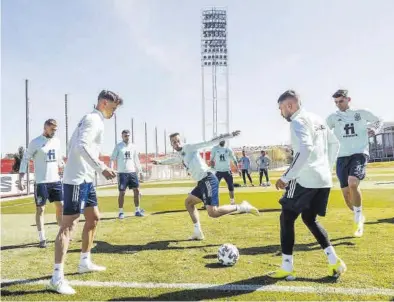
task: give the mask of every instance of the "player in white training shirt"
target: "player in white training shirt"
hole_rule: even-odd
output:
[[[225,147],[225,142],[224,140],[219,143],[219,145],[212,148],[211,153],[211,166],[215,169],[219,184],[223,177],[226,182],[228,187],[230,199],[230,203],[233,205],[235,204],[234,197],[234,188],[233,177],[231,169],[231,162],[233,162],[238,171],[238,162],[236,158],[232,149],[228,147]]]
[[[174,133],[170,135],[171,146],[177,151],[177,156],[169,159],[153,161],[153,164],[170,165],[179,164],[183,164],[187,171],[197,183],[197,185],[185,200],[185,205],[194,224],[194,232],[190,239],[193,240],[203,240],[204,236],[201,229],[198,211],[195,205],[200,203],[204,203],[206,207],[209,217],[216,218],[234,212],[242,212],[251,213],[258,216],[260,212],[246,201],[243,202],[239,205],[233,205],[219,206],[219,187],[218,180],[200,156],[199,150],[205,148],[213,146],[223,140],[229,139],[239,135],[241,131],[235,131],[230,134],[226,134],[213,139],[211,141],[194,144],[188,144],[182,145],[179,133]]]
[[[327,124],[334,132],[340,143],[340,147],[336,167],[336,171],[345,201],[350,210],[354,212],[354,236],[361,237],[363,234],[365,218],[362,212],[362,200],[361,191],[359,187],[360,181],[364,179],[366,174],[365,171],[369,156],[369,141],[368,136],[373,135],[379,131],[381,127],[381,120],[367,109],[352,109],[349,105],[350,100],[347,90],[339,90],[332,95],[339,110],[332,114],[327,119]]]
[[[59,170],[64,164],[60,152],[60,140],[55,135],[57,128],[57,122],[53,119],[48,119],[44,124],[44,130],[43,134],[37,137],[30,142],[21,162],[19,173],[19,189],[24,191],[23,179],[27,171],[28,164],[32,158],[34,161],[35,186],[36,220],[36,224],[39,235],[39,247],[44,248],[47,246],[44,227],[44,214],[46,202],[54,203],[56,208],[56,221],[60,225],[62,217],[62,210],[63,192],[59,174]]]
[[[118,219],[124,219],[124,213],[123,209],[125,193],[127,188],[132,189],[134,194],[135,216],[140,217],[144,216],[144,210],[140,209],[140,202],[139,181],[138,176],[142,171],[141,166],[136,148],[130,141],[130,130],[122,130],[122,142],[116,145],[111,156],[110,165],[112,169],[115,161],[117,164],[119,197],[118,198],[119,212]]]
[[[92,247],[94,236],[99,218],[99,213],[96,192],[93,183],[95,176],[95,172],[102,174],[107,179],[112,179],[116,177],[116,173],[99,160],[100,148],[103,141],[104,127],[104,119],[110,119],[113,115],[118,106],[122,104],[123,100],[116,94],[107,90],[102,90],[98,97],[98,102],[94,111],[84,116],[79,123],[70,140],[69,147],[68,158],[64,173],[63,185],[64,191],[64,198],[63,217],[61,226],[55,242],[55,262],[53,275],[48,288],[61,294],[74,294],[75,290],[69,286],[67,282],[64,278],[64,261],[68,248],[71,229],[75,228],[81,213],[85,218],[85,222],[82,234],[82,245],[80,261],[77,272],[82,273],[105,270],[105,268],[92,263],[90,256],[90,251]]]
[[[294,223],[300,214],[304,223],[308,228],[324,251],[328,259],[329,276],[337,277],[346,271],[346,265],[337,255],[329,240],[327,233],[317,220],[317,216],[325,216],[332,182],[332,170],[339,148],[339,142],[328,127],[323,119],[316,115],[302,109],[298,95],[292,90],[288,90],[279,97],[278,102],[281,115],[290,123],[291,143],[295,153],[293,161],[288,169],[276,183],[276,189],[286,189],[285,193],[279,201],[282,207],[280,219],[280,228],[282,256],[282,267],[270,277],[279,279],[283,278],[290,280],[295,278],[293,263],[293,250],[295,239]]]

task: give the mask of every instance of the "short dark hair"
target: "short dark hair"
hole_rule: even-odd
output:
[[[348,96],[348,90],[342,89],[340,89],[336,91],[332,96],[333,98],[346,97]]]
[[[180,135],[180,133],[176,132],[169,135],[169,137],[170,139],[176,136]]]
[[[44,124],[44,126],[51,126],[49,125],[57,126],[57,121],[54,119],[47,119]]]
[[[102,90],[98,96],[98,100],[103,99],[105,99],[112,102],[116,102],[120,104],[118,105],[123,105],[123,99],[117,94],[109,90]]]
[[[130,131],[126,129],[121,132],[122,136],[124,134],[130,133]]]
[[[280,103],[284,101],[289,98],[294,98],[298,101],[299,101],[299,97],[297,93],[293,90],[288,90],[283,93],[282,93],[278,99],[278,103]]]

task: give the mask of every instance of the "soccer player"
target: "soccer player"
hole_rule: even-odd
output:
[[[235,204],[234,197],[234,186],[232,173],[231,168],[231,162],[233,162],[236,168],[238,166],[238,162],[236,158],[232,149],[228,147],[225,147],[225,140],[219,142],[219,145],[212,148],[211,155],[211,166],[215,169],[219,184],[223,177],[226,182],[228,187],[230,198],[230,202],[233,206]]]
[[[172,146],[177,152],[177,156],[173,158],[169,158],[164,160],[156,160],[152,161],[153,164],[168,165],[183,164],[189,174],[191,174],[192,178],[198,182],[197,185],[185,200],[185,205],[194,224],[194,232],[190,239],[193,240],[203,240],[204,236],[200,225],[199,214],[195,206],[200,203],[204,203],[206,207],[209,216],[213,218],[217,218],[221,216],[235,212],[250,213],[255,215],[259,215],[259,211],[254,207],[250,205],[247,201],[243,201],[240,205],[231,205],[219,206],[219,186],[217,177],[211,171],[199,154],[199,150],[205,148],[213,146],[223,140],[229,139],[239,135],[241,131],[235,131],[231,133],[222,135],[209,141],[195,144],[188,144],[182,145],[181,138],[179,133],[174,133],[170,135],[170,141]]]
[[[247,157],[245,152],[243,149],[242,154],[242,156],[239,161],[241,164],[242,175],[244,184],[245,187],[246,185],[246,176],[245,178],[246,174],[250,182],[251,186],[254,186],[252,179],[250,175],[251,163],[249,157]]]
[[[116,172],[99,160],[100,147],[103,141],[104,127],[104,119],[110,119],[119,105],[122,105],[123,101],[117,94],[107,90],[102,90],[98,96],[98,102],[94,111],[84,116],[79,123],[70,140],[68,160],[65,169],[63,183],[64,195],[63,218],[55,243],[55,258],[54,271],[48,289],[55,291],[61,294],[74,294],[75,290],[70,286],[64,278],[64,260],[68,249],[70,232],[75,228],[81,213],[85,218],[85,222],[82,234],[82,247],[78,272],[82,273],[98,271],[104,271],[106,268],[92,263],[90,255],[97,224],[99,219],[99,213],[96,192],[93,183],[95,176],[95,171],[101,174],[108,180],[112,179],[116,177]]]
[[[125,193],[127,188],[132,189],[134,194],[135,216],[140,217],[144,216],[144,211],[140,207],[140,202],[139,181],[138,176],[142,171],[141,166],[136,148],[130,141],[130,130],[122,130],[122,142],[116,145],[111,156],[110,167],[113,168],[113,163],[115,160],[117,164],[119,197],[118,198],[119,212],[118,219],[124,219],[124,213],[123,209]]]
[[[55,135],[57,128],[57,121],[54,119],[49,119],[45,121],[43,134],[37,137],[30,142],[21,162],[19,173],[19,190],[25,190],[23,179],[30,161],[32,158],[34,161],[35,186],[36,220],[36,224],[39,235],[39,247],[44,249],[47,245],[44,227],[44,214],[47,201],[54,204],[56,208],[56,221],[60,225],[62,218],[62,210],[63,192],[59,174],[59,170],[64,164],[60,154],[60,140]]]
[[[270,164],[271,161],[269,157],[267,156],[265,151],[263,149],[261,152],[261,156],[258,158],[256,162],[259,168],[260,172],[259,178],[260,184],[260,186],[271,186],[271,184],[269,180],[268,172],[268,168]],[[262,179],[265,174],[266,182],[267,183],[263,183],[262,180]]]
[[[354,236],[359,237],[363,236],[365,218],[362,212],[362,198],[361,191],[359,187],[360,181],[364,179],[366,174],[365,171],[369,156],[369,146],[368,135],[373,135],[378,132],[383,122],[376,116],[368,110],[364,109],[353,109],[349,107],[350,98],[347,90],[338,90],[331,96],[335,99],[335,103],[339,110],[327,117],[327,124],[333,131],[340,143],[340,148],[336,165],[336,171],[345,201],[350,210],[354,212]]]
[[[276,189],[287,189],[280,201],[282,208],[280,219],[281,246],[283,259],[281,268],[272,274],[273,278],[292,280],[295,276],[293,265],[293,251],[295,236],[294,224],[300,213],[304,223],[314,236],[328,258],[328,266],[329,276],[338,277],[347,270],[346,265],[337,255],[330,242],[326,230],[316,221],[317,215],[325,217],[332,180],[332,170],[339,148],[339,143],[335,136],[328,127],[324,119],[301,108],[301,102],[297,94],[292,90],[288,90],[279,97],[278,102],[281,115],[290,123],[291,137],[291,143],[295,153],[293,161],[288,169],[276,183]]]

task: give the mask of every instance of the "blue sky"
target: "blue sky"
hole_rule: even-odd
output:
[[[242,136],[236,139],[232,145],[264,145],[288,142],[288,124],[280,117],[276,102],[280,93],[289,88],[299,91],[306,109],[324,116],[335,110],[331,95],[337,88],[348,88],[355,107],[368,108],[386,120],[394,120],[393,90],[394,84],[394,0],[373,1],[363,0],[332,1],[312,0],[283,1],[243,0],[231,1],[141,0],[137,1],[125,0],[3,0],[1,12],[2,73],[1,134],[1,153],[12,152],[25,142],[24,121],[24,79],[30,79],[31,121],[31,139],[41,134],[43,121],[51,116],[59,120],[59,137],[64,143],[64,94],[69,93],[70,134],[82,115],[90,111],[99,91],[104,88],[114,90],[124,97],[125,105],[118,111],[118,129],[130,128],[131,116],[135,119],[136,141],[140,151],[144,150],[144,121],[148,123],[149,138],[148,143],[150,152],[154,150],[154,126],[159,128],[159,151],[164,151],[163,132],[180,131],[190,143],[202,140],[201,111],[200,26],[200,9],[213,6],[226,7],[228,11],[231,129],[242,129]],[[114,122],[107,120],[103,153],[111,153],[114,142]]]

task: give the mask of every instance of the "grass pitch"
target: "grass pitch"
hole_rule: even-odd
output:
[[[123,220],[117,220],[117,196],[100,197],[99,202],[102,219],[99,225],[92,257],[95,262],[108,268],[106,272],[80,275],[76,274],[79,259],[81,223],[75,235],[67,256],[65,270],[67,280],[73,281],[108,282],[127,282],[125,287],[101,283],[76,286],[77,294],[73,296],[63,296],[45,291],[45,285],[52,273],[54,250],[53,240],[57,232],[53,206],[47,206],[46,227],[47,237],[50,243],[47,249],[38,249],[37,244],[38,237],[34,224],[34,205],[31,198],[1,203],[1,256],[2,300],[208,300],[212,299],[233,300],[393,300],[394,295],[387,294],[387,290],[394,289],[394,272],[393,268],[394,250],[394,189],[381,190],[378,185],[375,189],[364,190],[364,211],[367,220],[364,237],[353,238],[353,215],[345,206],[339,190],[332,190],[327,217],[319,219],[327,230],[338,255],[347,263],[348,271],[338,282],[327,277],[326,257],[299,218],[296,225],[295,267],[298,279],[292,282],[271,280],[266,274],[281,265],[279,229],[280,207],[278,203],[281,193],[271,190],[252,191],[247,188],[236,189],[236,201],[247,200],[260,209],[261,217],[244,214],[236,214],[214,219],[208,217],[205,211],[200,211],[201,223],[207,239],[200,242],[186,240],[194,228],[184,207],[185,195],[143,195],[142,204],[148,215],[142,218],[133,217],[132,193],[128,194],[125,206],[127,217]],[[224,243],[233,243],[238,247],[241,257],[234,267],[225,268],[217,264],[216,255],[218,247]],[[382,167],[368,168],[368,176],[377,181],[394,179],[393,170]],[[41,284],[15,284],[2,282],[11,279],[27,279]],[[189,288],[198,285],[226,285],[225,289]],[[252,286],[274,286],[271,291],[261,291]],[[228,194],[223,192],[220,196],[221,204],[228,203]],[[145,287],[131,288],[132,282],[143,283]],[[366,292],[362,294],[354,289],[362,289]],[[279,177],[279,173],[273,173],[272,178]],[[151,188],[164,186],[149,184]]]

